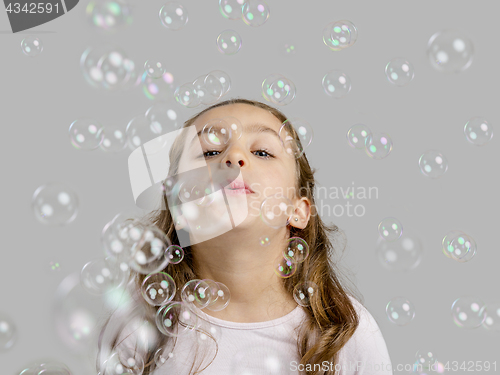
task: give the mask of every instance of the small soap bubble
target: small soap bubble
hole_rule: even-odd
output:
[[[409,324],[413,320],[415,316],[415,308],[411,301],[403,297],[396,297],[390,301],[386,306],[386,313],[389,321],[397,325],[402,326]]]
[[[187,24],[188,20],[188,13],[185,9],[180,3],[173,1],[164,4],[159,13],[159,17],[161,22],[163,26],[170,30],[179,30],[183,28]]]
[[[444,175],[448,169],[448,163],[447,159],[441,152],[434,150],[430,150],[421,155],[419,159],[419,164],[421,172],[426,176],[432,178],[438,178]]]
[[[225,55],[233,55],[237,53],[241,48],[242,44],[242,40],[240,36],[236,31],[232,30],[225,30],[218,35],[216,42],[217,47],[220,52]]]
[[[172,277],[168,273],[162,272],[157,272],[148,275],[143,281],[141,287],[141,291],[142,295],[147,303],[153,306],[158,306],[163,305],[169,302],[174,298],[176,291],[176,285]]]
[[[357,39],[357,30],[355,26],[351,21],[345,20],[341,20],[332,22],[325,26],[323,30],[323,41],[327,47],[334,51],[339,51],[345,48],[349,47],[353,45]]]
[[[111,153],[117,153],[123,151],[127,146],[127,139],[125,130],[117,127],[106,126],[103,130],[104,135],[101,143],[99,147],[103,151]]]
[[[81,272],[80,278],[81,284],[88,293],[98,295],[106,294],[123,285],[127,279],[129,274],[121,268],[119,263],[115,262],[110,258],[99,258],[85,264]]]
[[[149,226],[144,228],[142,235],[139,241],[135,242],[131,248],[132,256],[131,260],[129,264],[132,269],[142,274],[150,274],[164,269],[170,261],[164,256],[166,250],[171,244],[170,240],[162,230],[155,226]]]
[[[43,44],[40,39],[36,37],[31,35],[23,39],[21,43],[21,47],[23,52],[26,56],[35,57],[39,55],[40,55],[43,50]]]
[[[332,70],[324,75],[322,80],[322,84],[324,91],[327,95],[331,96],[337,99],[344,97],[350,92],[351,88],[351,81],[348,75],[343,72],[339,70]]]
[[[144,63],[144,68],[147,74],[152,78],[157,79],[161,77],[162,75],[166,73],[166,70],[165,65],[158,61],[148,60]]]
[[[366,140],[372,133],[368,126],[361,124],[355,124],[348,130],[347,135],[348,144],[353,148],[358,149],[365,149]]]
[[[408,84],[413,80],[414,76],[414,69],[412,64],[407,60],[403,58],[395,58],[388,63],[385,68],[385,73],[387,78],[389,82],[395,85],[400,87],[404,86]]]
[[[465,296],[459,298],[454,301],[451,307],[451,312],[453,320],[456,325],[461,328],[469,329],[473,329],[477,328],[482,325],[486,317],[485,309],[485,305],[482,300],[476,297],[470,296]]]
[[[290,277],[294,275],[297,269],[297,263],[291,259],[280,256],[275,260],[275,264],[274,269],[275,274],[281,278],[286,278]]]
[[[394,241],[400,238],[402,234],[403,228],[401,222],[397,219],[393,217],[389,217],[382,220],[379,224],[378,228],[380,235],[384,240],[389,241]]]
[[[390,242],[379,237],[376,244],[376,253],[380,263],[386,268],[392,271],[403,272],[411,270],[417,267],[420,263],[422,259],[422,246],[420,241],[416,236],[407,233],[403,233],[400,238],[394,241]]]
[[[288,219],[292,216],[294,208],[292,203],[290,199],[279,194],[278,194],[265,198],[261,205],[261,209],[260,216],[264,223],[273,228],[277,229],[286,226],[288,223]]]
[[[310,305],[311,300],[319,291],[317,284],[311,281],[306,281],[296,285],[293,292],[293,296],[296,302],[301,306],[306,307]]]
[[[219,0],[219,9],[222,16],[228,19],[234,20],[238,20],[242,18],[242,7],[245,1],[246,0]]]
[[[62,226],[71,223],[77,217],[79,206],[78,198],[75,192],[70,188],[64,184],[60,183],[49,183],[38,187],[32,198],[31,206],[36,218],[44,224]]]
[[[483,327],[489,330],[499,332],[500,330],[500,302],[493,302],[485,305],[485,318],[483,323]]]
[[[146,97],[150,100],[158,102],[160,101],[167,102],[172,98],[176,89],[175,85],[173,83],[174,79],[173,75],[169,72],[165,72],[160,78],[153,78],[148,75],[146,71],[143,71],[139,81],[142,83],[142,91]]]
[[[296,88],[294,83],[289,79],[280,74],[272,74],[264,79],[262,86],[262,96],[268,101],[281,106],[290,104],[296,96]]]
[[[271,244],[271,242],[270,238],[266,236],[263,236],[259,238],[259,244],[262,246],[267,246]]]
[[[154,355],[154,361],[157,367],[161,367],[169,359],[174,357],[173,351],[169,350],[166,350],[166,349],[162,347],[157,350]]]
[[[231,295],[229,290],[227,286],[220,282],[215,282],[211,280],[210,286],[210,290],[212,294],[211,301],[206,307],[208,310],[215,311],[220,311],[227,307],[230,301]],[[206,279],[205,282],[208,282],[208,279]]]
[[[209,305],[213,301],[213,297],[211,291],[210,285],[206,282],[198,279],[194,279],[187,282],[183,287],[181,291],[181,298],[184,303],[189,307],[191,305],[197,308],[202,309]]]
[[[176,264],[180,263],[183,260],[184,256],[184,249],[181,247],[177,245],[171,245],[166,249],[165,256],[169,261],[169,263]]]
[[[432,35],[427,44],[427,53],[431,66],[440,72],[451,73],[459,73],[469,68],[472,63],[474,48],[472,41],[460,31],[452,30],[443,30]]]
[[[293,237],[288,240],[287,248],[283,252],[284,257],[292,260],[296,263],[301,263],[307,259],[309,252],[309,247],[306,241],[299,237]]]
[[[7,315],[3,313],[0,313],[0,352],[4,352],[12,348],[17,340],[17,330],[16,326],[11,318]]]
[[[493,136],[493,129],[491,125],[486,118],[478,116],[472,118],[465,124],[464,129],[464,133],[467,140],[471,143],[478,146],[482,146],[491,140]]]
[[[420,350],[416,352],[414,364],[414,369],[417,373],[421,374],[438,373],[438,365],[439,363],[435,357],[434,353],[429,351],[420,351]]]
[[[223,88],[221,96],[223,96],[230,90],[231,84],[231,79],[229,75],[225,72],[220,70],[214,70],[208,74],[212,75],[218,79],[221,84],[222,84]]]
[[[268,19],[270,15],[270,11],[269,6],[265,1],[261,0],[245,0],[242,7],[242,18],[244,22],[248,25],[253,27],[257,27],[263,25]]]
[[[132,6],[128,0],[98,0],[96,1],[91,1],[87,4],[86,11],[88,22],[92,25],[106,31],[114,31],[123,26],[131,24],[133,22],[132,15]]]
[[[443,251],[446,256],[461,263],[466,262],[472,259],[475,255],[477,250],[477,246],[475,240],[470,236],[460,231],[451,231],[444,237],[442,243],[443,247]]]
[[[293,43],[286,43],[285,45],[284,43],[283,50],[284,54],[288,56],[293,55],[296,53],[296,45]]]
[[[97,149],[101,144],[104,138],[104,129],[102,125],[97,121],[93,119],[79,119],[70,124],[69,131],[69,135],[71,143],[76,149],[84,151],[91,151]]]
[[[197,92],[192,83],[187,83],[180,86],[176,89],[174,93],[174,97],[176,101],[185,107],[189,108],[193,108],[197,106],[202,102]]]
[[[52,261],[50,262],[49,263],[49,270],[52,271],[60,271],[60,263],[58,262]]]
[[[202,130],[201,137],[205,144],[216,146],[221,146],[226,145],[230,141],[231,135],[231,128],[229,124],[225,120],[217,118],[208,121],[204,126]]]
[[[368,156],[372,158],[377,160],[382,159],[386,157],[391,153],[393,146],[392,140],[388,134],[384,133],[374,133],[369,135],[366,139],[365,146],[365,150]]]
[[[171,301],[167,304],[160,307],[156,314],[156,324],[161,333],[171,337],[177,337],[191,333],[198,325],[198,318],[188,307],[188,305],[184,302]]]

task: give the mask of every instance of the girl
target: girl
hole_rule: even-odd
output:
[[[166,306],[151,306],[140,292],[147,274],[132,271],[134,305],[114,321],[120,323],[111,329],[112,322],[109,318],[99,340],[100,355],[98,361],[100,374],[114,373],[105,362],[115,352],[120,359],[120,371],[129,364],[129,373],[139,374],[143,366],[143,374],[217,374],[340,374],[345,375],[392,374],[391,362],[384,339],[374,318],[339,279],[340,271],[333,259],[338,250],[332,243],[340,233],[338,227],[325,225],[315,211],[314,176],[294,127],[280,111],[260,102],[243,99],[233,99],[212,105],[188,120],[170,148],[170,163],[168,177],[164,182],[163,210],[155,210],[142,222],[160,228],[172,244],[181,245],[185,255],[179,263],[170,262],[162,271],[171,276],[176,285],[174,297]],[[180,177],[191,173],[210,177],[215,199],[204,207],[200,204],[202,214],[193,215],[178,194],[173,194],[170,188]],[[262,214],[261,209],[272,205],[290,201],[290,210],[286,207],[287,222],[276,225],[276,218]],[[296,262],[284,257],[283,253],[291,244],[304,243],[309,252]],[[203,293],[197,295],[193,288],[202,284],[210,286],[209,294],[215,291],[212,302],[220,296],[220,302],[202,305]],[[172,326],[164,313],[171,304],[177,304],[178,318]],[[296,295],[305,284],[306,297],[303,301]],[[198,298],[187,300],[189,290]],[[220,124],[231,124],[231,131]]]

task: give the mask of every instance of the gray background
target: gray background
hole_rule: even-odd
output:
[[[105,40],[123,48],[134,61],[143,63],[154,53],[164,61],[177,86],[215,69],[227,71],[234,85],[224,99],[236,96],[264,101],[260,93],[262,80],[277,71],[295,82],[298,95],[290,105],[280,108],[286,115],[306,117],[315,129],[315,138],[307,153],[321,187],[378,187],[379,199],[351,201],[366,206],[364,217],[323,217],[328,222],[334,222],[346,232],[349,243],[343,261],[364,298],[364,303],[380,325],[394,365],[412,363],[417,350],[431,350],[440,361],[499,361],[500,337],[482,329],[466,330],[456,327],[449,311],[454,300],[463,295],[474,295],[488,302],[499,301],[498,187],[499,134],[483,147],[472,146],[464,138],[463,125],[472,116],[485,116],[499,133],[498,86],[500,80],[497,40],[498,2],[434,1],[407,2],[395,1],[294,2],[282,0],[269,0],[271,16],[265,25],[255,28],[221,17],[217,1],[182,1],[190,16],[185,29],[175,32],[162,28],[157,15],[164,1],[134,1],[133,24],[111,34],[90,27],[85,16],[86,0],[61,18],[22,33],[11,34],[6,14],[0,12],[0,72],[2,143],[0,150],[2,170],[2,245],[0,267],[0,312],[10,315],[17,325],[19,336],[15,347],[0,356],[1,374],[12,374],[30,361],[46,357],[65,362],[76,375],[93,373],[89,359],[72,352],[60,342],[51,323],[51,307],[56,287],[67,274],[80,271],[85,262],[102,255],[100,236],[102,228],[117,213],[134,207],[127,168],[128,151],[113,156],[102,151],[82,152],[71,147],[67,128],[76,118],[91,117],[125,128],[129,120],[152,105],[139,88],[124,93],[93,89],[84,79],[79,66],[80,56],[87,47]],[[418,234],[424,246],[424,259],[416,269],[407,273],[393,273],[380,266],[374,254],[378,222],[389,215],[400,219],[404,227]],[[50,227],[37,222],[30,208],[31,198],[37,187],[50,181],[64,182],[73,188],[80,198],[80,211],[75,221],[66,227]],[[461,74],[443,74],[433,69],[426,58],[426,43],[435,32],[448,28],[461,30],[473,41],[475,50],[472,66]],[[395,145],[387,159],[375,160],[347,145],[346,132],[355,123],[364,121],[372,130],[389,133]],[[447,232],[458,228],[476,238],[478,255],[468,263],[456,263],[441,253],[441,240]],[[324,25],[339,19],[350,19],[358,29],[358,42],[341,52],[332,52],[321,41]],[[392,86],[383,75],[386,62],[401,55],[414,64],[416,78],[406,87]],[[433,181],[419,173],[418,158],[427,149],[439,149],[449,160],[449,171],[441,178]],[[386,302],[402,294],[416,305],[416,319],[402,328],[389,322],[385,315]],[[331,69],[342,69],[352,80],[352,91],[339,101],[324,94],[321,84],[322,76]],[[228,57],[218,52],[215,42],[220,32],[231,27],[242,36],[243,46],[238,54]],[[34,59],[22,54],[19,43],[29,34],[37,35],[44,43],[44,52]],[[295,44],[297,52],[289,57],[281,53],[286,42]],[[172,104],[186,117],[202,108],[186,110],[176,103]],[[59,261],[60,271],[50,272],[50,261]],[[326,200],[322,204],[344,204],[345,200]]]

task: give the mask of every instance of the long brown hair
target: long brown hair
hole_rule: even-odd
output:
[[[314,196],[315,181],[314,176],[316,170],[312,170],[305,153],[296,160],[297,179],[296,186],[301,197],[307,197],[311,203],[311,214],[309,222],[303,230],[290,226],[290,237],[301,237],[309,244],[310,254],[304,262],[298,264],[297,271],[291,277],[282,279],[286,291],[292,295],[295,285],[307,281],[311,281],[317,284],[319,290],[313,297],[309,306],[303,308],[306,313],[307,318],[298,330],[297,351],[302,364],[316,370],[306,371],[306,375],[333,375],[336,371],[320,369],[324,360],[334,364],[338,363],[338,354],[341,349],[353,335],[359,324],[359,317],[348,295],[362,302],[353,292],[354,288],[346,286],[340,279],[339,254],[345,250],[345,237],[336,225],[326,225],[317,214]],[[247,104],[267,110],[283,123],[287,121],[287,130],[300,146],[300,140],[293,127],[282,112],[261,102],[239,98],[234,98],[208,107],[186,121],[183,127],[188,128],[201,115],[214,108],[234,104]],[[184,249],[184,259],[179,264],[168,264],[163,271],[172,276],[178,289],[191,280],[199,278],[194,265],[191,247],[187,245]],[[154,224],[166,234],[173,244],[180,245],[172,216],[169,209],[159,209],[153,211],[143,219],[148,225]],[[154,356],[156,349],[163,347],[171,338],[160,334],[155,348],[150,348],[144,358],[145,368],[143,374],[151,374],[156,367]],[[169,176],[175,176],[184,143],[175,141],[170,151],[171,162]],[[151,306],[139,298],[138,303],[143,304],[146,319],[155,324],[155,316],[159,307]],[[132,277],[134,286],[139,290],[146,275],[133,272]],[[194,360],[189,374],[199,374],[203,369],[195,368]],[[180,301],[180,293],[176,293],[174,300]],[[117,335],[111,347],[118,345]],[[168,207],[167,199],[163,197],[164,207]]]

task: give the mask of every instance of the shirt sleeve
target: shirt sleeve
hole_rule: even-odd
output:
[[[352,301],[360,319],[359,325],[354,334],[342,349],[339,354],[339,365],[337,365],[339,375],[393,375],[392,365],[385,341],[378,325],[373,317],[365,307],[359,302],[351,297]]]

